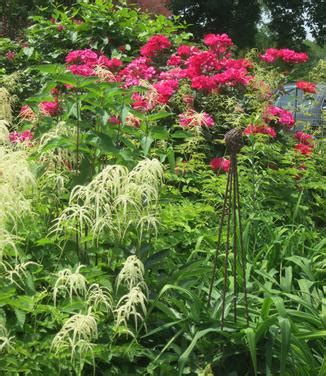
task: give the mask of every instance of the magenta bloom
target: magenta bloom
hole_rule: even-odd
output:
[[[228,172],[230,168],[231,162],[231,161],[223,157],[215,157],[217,158],[213,158],[210,162],[210,167],[215,171],[221,171]]]
[[[68,68],[71,72],[72,73],[76,75],[88,77],[89,76],[94,76],[95,74],[95,72],[93,68],[86,64],[81,64],[83,65],[70,65]]]
[[[305,53],[296,52],[296,51],[288,49],[280,49],[270,48],[266,50],[264,54],[260,56],[262,60],[268,63],[273,63],[279,59],[280,59],[285,62],[291,64],[303,63],[307,61],[309,56]]]
[[[69,64],[86,64],[91,66],[95,66],[97,64],[98,58],[97,53],[89,49],[85,49],[83,50],[76,50],[69,52],[65,59],[66,63]]]
[[[148,57],[150,58],[156,56],[158,53],[170,48],[172,45],[168,38],[166,36],[162,35],[154,35],[154,36],[150,38],[146,44],[141,48],[140,52],[142,56]]]
[[[59,103],[58,101],[55,101],[51,102],[41,102],[39,106],[41,113],[46,116],[53,116],[51,117],[57,116],[60,112],[60,108]]]
[[[219,55],[223,54],[228,50],[229,46],[230,48],[233,44],[232,40],[227,34],[223,33],[225,34],[209,34],[204,37],[204,43],[208,46],[216,53]]]
[[[304,81],[299,81],[296,83],[296,87],[306,93],[316,94],[317,93],[316,88],[316,84],[310,82]]]
[[[181,64],[182,60],[180,56],[176,55],[172,55],[167,62],[167,65],[172,66],[179,66]]]
[[[6,58],[11,61],[14,60],[16,54],[14,54],[16,53],[12,51],[8,51],[6,54]]]
[[[269,106],[267,109],[266,113],[264,115],[264,119],[269,122],[274,120],[279,123],[286,126],[290,129],[294,126],[295,122],[294,116],[291,112],[279,107],[275,106]]]
[[[163,104],[165,104],[169,101],[170,97],[174,94],[177,89],[179,84],[177,79],[171,79],[169,80],[163,80],[159,81],[153,85],[159,94],[159,98],[158,101]]]
[[[109,123],[119,125],[122,123],[120,119],[116,116],[111,116],[108,120]]]
[[[313,149],[311,146],[301,143],[300,143],[296,145],[295,145],[294,149],[299,152],[303,155],[310,155],[312,153]]]
[[[22,132],[17,132],[15,131],[10,133],[9,136],[9,140],[13,143],[17,144],[18,143],[22,143],[27,141],[31,141],[33,139],[33,135],[31,131],[30,130],[26,130]]]
[[[139,84],[141,80],[148,80],[152,79],[155,75],[156,71],[154,67],[150,66],[150,60],[146,57],[140,57],[135,59],[131,62],[123,69],[119,72],[118,79],[125,82],[126,87],[134,86]]]
[[[308,145],[311,146],[311,144],[313,141],[313,137],[310,135],[306,133],[301,131],[297,131],[295,134],[295,138],[302,144]]]
[[[265,134],[270,136],[273,138],[275,138],[277,134],[275,130],[273,128],[266,125],[259,125],[251,124],[247,126],[248,127],[244,130],[244,134],[246,135],[255,134]]]

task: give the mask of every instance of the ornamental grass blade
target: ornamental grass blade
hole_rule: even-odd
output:
[[[286,368],[286,363],[288,354],[290,349],[291,331],[291,324],[288,318],[281,318],[280,317],[279,322],[281,333],[281,339],[280,360],[280,374],[281,376],[285,376]]]
[[[255,376],[257,375],[257,365],[256,346],[256,336],[254,330],[251,328],[247,328],[243,330],[246,335],[246,337],[253,365],[254,371]]]
[[[220,328],[210,328],[203,330],[196,333],[187,349],[183,352],[179,359],[178,364],[179,376],[183,375],[183,370],[188,360],[191,353],[199,340],[206,335],[211,332],[217,332],[223,334],[224,334],[221,330]]]

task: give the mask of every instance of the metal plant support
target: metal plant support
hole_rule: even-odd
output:
[[[227,182],[226,187],[220,223],[218,233],[218,238],[215,256],[214,256],[212,276],[209,291],[208,304],[210,305],[213,287],[216,276],[217,262],[217,258],[220,251],[222,231],[224,222],[226,222],[227,226],[225,253],[223,272],[224,280],[223,284],[222,297],[221,322],[221,328],[223,331],[225,316],[225,309],[226,293],[228,289],[228,263],[231,249],[233,253],[233,263],[232,267],[233,279],[233,303],[234,321],[238,320],[237,319],[238,287],[237,272],[237,267],[241,264],[242,276],[242,282],[244,297],[245,313],[247,324],[249,326],[248,306],[246,284],[246,260],[243,243],[243,233],[242,229],[240,201],[239,186],[237,166],[237,155],[243,144],[241,129],[236,128],[227,132],[225,136],[225,141],[226,147],[230,154],[231,159],[231,163],[227,178]],[[231,244],[231,233],[232,235],[232,247]]]

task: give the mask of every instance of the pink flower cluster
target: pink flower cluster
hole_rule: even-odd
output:
[[[69,52],[65,59],[67,64],[68,68],[73,74],[83,76],[96,76],[95,67],[103,67],[115,72],[122,64],[121,60],[114,58],[110,59],[103,55],[97,53],[89,49],[82,50],[76,50]]]
[[[41,113],[46,116],[51,116],[53,117],[59,115],[61,109],[58,101],[56,97],[55,100],[50,102],[41,102],[39,106]]]
[[[139,84],[141,80],[150,80],[155,77],[156,72],[155,68],[150,65],[151,61],[148,57],[139,57],[135,59],[119,72],[118,79],[125,82],[125,87],[135,86]]]
[[[154,35],[154,36],[150,38],[146,44],[142,47],[140,51],[141,55],[146,57],[151,58],[155,57],[156,55],[164,50],[171,48],[172,44],[171,43],[167,37],[163,35]]]
[[[262,60],[268,63],[273,63],[277,61],[279,59],[287,63],[292,64],[303,63],[307,61],[309,56],[305,53],[297,52],[293,50],[289,49],[282,49],[270,48],[266,50],[264,54],[260,56]]]
[[[9,140],[14,144],[26,142],[27,144],[33,139],[33,135],[31,131],[29,130],[28,130],[21,132],[17,132],[15,131],[10,133],[9,136]]]
[[[316,88],[316,84],[310,82],[304,81],[299,81],[296,83],[296,87],[301,90],[305,93],[307,93],[316,94],[317,92]]]
[[[274,128],[271,127],[264,124],[262,125],[249,124],[244,131],[245,136],[246,135],[257,134],[263,134],[271,136],[273,138],[275,138],[277,134]]]
[[[313,149],[313,137],[305,132],[299,131],[295,133],[295,137],[299,142],[299,143],[295,145],[295,150],[299,151],[300,153],[304,155],[308,155],[312,153]]]
[[[279,107],[275,106],[269,106],[266,111],[264,115],[264,120],[267,122],[275,121],[280,124],[286,126],[290,129],[294,126],[295,122],[294,116],[291,112]]]
[[[217,158],[213,158],[210,162],[210,165],[212,169],[212,170],[220,172],[221,171],[228,172],[230,168],[231,162],[231,161],[223,157],[215,157]]]
[[[232,40],[231,39],[226,33],[220,35],[218,34],[209,34],[204,37],[204,43],[208,46],[215,52],[218,54],[224,54],[233,44]]]

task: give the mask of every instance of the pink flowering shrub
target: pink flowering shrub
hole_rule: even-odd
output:
[[[265,51],[265,53],[261,55],[261,59],[266,62],[269,63],[273,63],[279,60],[289,64],[294,64],[303,63],[307,61],[309,56],[305,53],[297,52],[293,50],[287,49],[280,49],[270,48]]]
[[[270,82],[264,80],[264,74],[254,58],[236,58],[233,54],[234,46],[230,37],[225,34],[209,34],[204,37],[201,45],[184,45],[174,46],[166,35],[154,35],[140,48],[139,55],[132,60],[125,63],[121,59],[108,57],[101,51],[86,49],[75,50],[68,53],[65,60],[67,70],[74,75],[86,77],[96,77],[98,82],[112,83],[117,89],[129,94],[128,98],[123,94],[129,110],[124,115],[120,112],[122,107],[121,103],[114,104],[104,117],[105,124],[126,125],[138,129],[143,138],[141,142],[147,153],[154,139],[150,134],[153,125],[149,128],[147,118],[164,109],[172,112],[168,120],[163,124],[173,131],[175,127],[187,128],[190,132],[196,127],[209,141],[208,153],[216,154],[216,148],[225,153],[216,140],[221,139],[226,130],[235,125],[227,119],[241,117],[242,121],[234,123],[244,129],[244,135],[264,134],[270,137],[270,141],[279,140],[286,129],[291,130],[295,125],[295,119],[291,112],[273,104],[273,88]],[[271,63],[278,61],[291,65],[305,62],[308,58],[306,54],[286,49],[278,49],[270,48],[260,57],[263,61]],[[61,106],[65,101],[65,94],[73,96],[76,91],[68,89],[65,84],[54,87],[51,92],[55,101],[40,103],[40,112],[47,116],[58,116],[62,110]],[[297,83],[297,87],[306,92],[313,92],[316,88],[310,83],[302,81]],[[221,160],[216,156],[211,164],[212,170],[216,169]],[[224,162],[219,168],[226,172],[229,161]],[[228,103],[232,104],[234,115],[228,114]],[[296,150],[310,152],[307,148],[296,147]],[[299,142],[311,148],[311,143]],[[89,103],[95,107],[96,99]],[[254,118],[254,123],[250,122]]]

